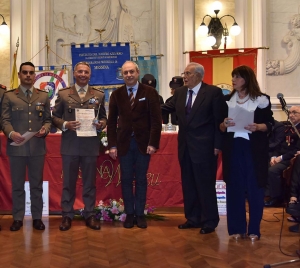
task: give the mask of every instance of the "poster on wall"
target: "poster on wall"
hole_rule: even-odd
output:
[[[55,101],[57,97],[58,90],[69,86],[68,71],[67,69],[61,69],[59,70],[37,71],[36,72],[36,76],[35,80],[34,87],[41,89],[43,89],[48,92],[48,95],[50,99],[50,103],[51,111],[55,105]]]

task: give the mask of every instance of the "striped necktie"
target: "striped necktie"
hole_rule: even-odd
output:
[[[133,107],[134,101],[133,88],[129,88],[130,93],[129,96],[131,107]]]
[[[186,117],[187,119],[191,111],[192,107],[192,100],[193,90],[189,90],[189,96],[186,107],[185,108],[186,113]]]

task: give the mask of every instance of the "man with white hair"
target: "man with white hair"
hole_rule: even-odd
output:
[[[290,164],[290,160],[295,156],[296,152],[300,150],[300,141],[298,135],[300,131],[300,107],[296,106],[292,106],[289,110],[289,119],[294,125],[297,130],[297,132],[292,125],[288,125],[285,130],[285,138],[277,148],[277,150],[273,151],[270,161],[270,165],[268,173],[268,184],[264,195],[270,197],[265,202],[265,207],[274,207],[281,206],[284,200],[284,187],[282,187],[282,173]]]

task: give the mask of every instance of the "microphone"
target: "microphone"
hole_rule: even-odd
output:
[[[283,97],[284,97],[282,93],[278,93],[277,96],[277,97],[279,100],[282,106],[282,109],[285,110],[286,108],[286,103]]]

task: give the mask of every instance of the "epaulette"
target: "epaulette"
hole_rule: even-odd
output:
[[[61,91],[66,90],[71,88],[72,87],[67,87],[65,88],[59,89],[59,91]]]
[[[36,88],[36,90],[43,92],[48,93],[48,90],[44,89],[43,89]]]
[[[104,93],[104,90],[98,88],[92,87],[93,90],[96,90],[101,92]]]
[[[4,93],[8,93],[13,92],[17,90],[18,90],[18,88],[14,88],[14,89],[4,91],[6,92]]]
[[[1,84],[0,83],[0,88],[6,90],[7,88],[7,87]]]

